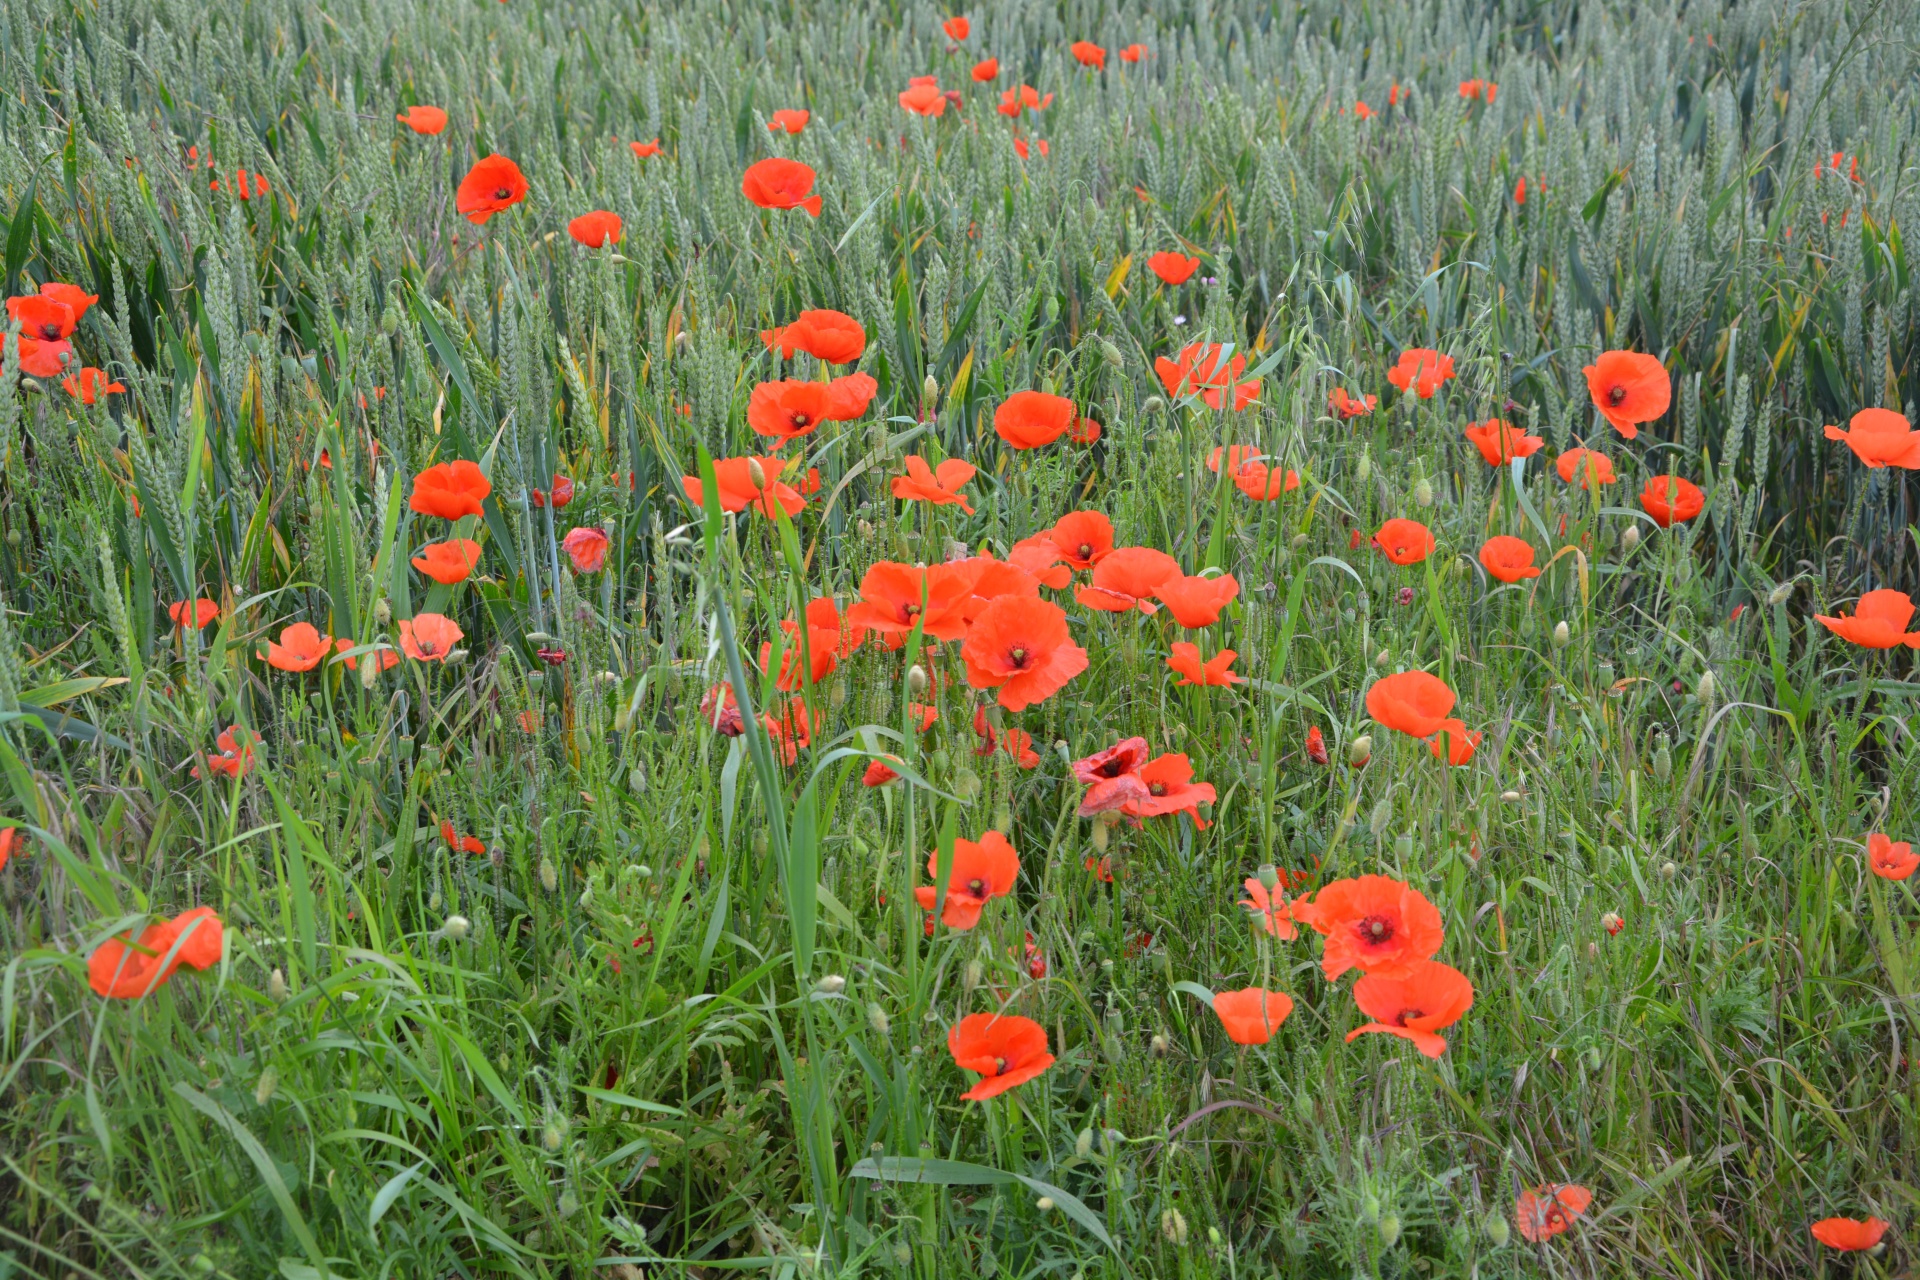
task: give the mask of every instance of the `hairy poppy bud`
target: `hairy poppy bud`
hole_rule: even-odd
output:
[[[747,470],[750,481],[756,489],[764,489],[767,482],[765,470],[757,458],[749,458]]]
[[[1552,642],[1555,648],[1565,648],[1570,642],[1571,636],[1570,625],[1563,620],[1556,623],[1552,633]]]
[[[847,701],[849,692],[846,680],[842,678],[834,681],[829,690],[829,704],[832,709],[837,710],[841,709]]]
[[[1518,803],[1522,798],[1521,793],[1516,790],[1506,790],[1501,793],[1501,800],[1506,803]]]
[[[525,638],[530,642],[543,646],[555,643],[556,637],[543,631],[531,631],[524,634]]]
[[[690,347],[692,341],[690,331],[683,329],[674,334],[673,344],[677,353],[684,354]]]
[[[1367,450],[1363,449],[1355,471],[1356,480],[1361,484],[1365,484],[1371,476],[1371,463],[1370,454]]]
[[[557,870],[550,858],[543,854],[539,866],[538,871],[540,882],[544,890],[548,892],[554,892],[557,888]]]
[[[923,404],[930,409],[936,404],[939,396],[939,383],[930,371],[923,381],[922,390]]]
[[[1041,1196],[1035,1200],[1035,1208],[1042,1213],[1050,1213],[1055,1207],[1055,1203],[1050,1196]]]
[[[1715,682],[1712,671],[1703,671],[1696,685],[1695,694],[1698,699],[1705,707],[1710,708],[1715,694]]]
[[[377,624],[383,627],[390,625],[392,621],[392,613],[390,603],[384,596],[376,600],[374,607],[374,613]]]
[[[359,675],[363,688],[370,690],[376,686],[379,669],[377,652],[370,651],[362,656],[359,666]]]
[[[1379,1218],[1381,1210],[1380,1201],[1376,1195],[1370,1192],[1363,1197],[1360,1210],[1363,1220],[1371,1222]]]
[[[1350,742],[1348,752],[1348,762],[1351,767],[1362,767],[1370,760],[1371,744],[1371,736],[1362,734],[1356,737]]]
[[[1791,580],[1778,585],[1768,594],[1767,603],[1772,606],[1778,606],[1784,604],[1792,595],[1795,585]]]
[[[1659,871],[1664,881],[1670,882],[1674,880],[1677,874],[1678,869],[1675,863],[1670,861],[1663,864]]]
[[[1505,1216],[1496,1210],[1491,1210],[1485,1215],[1484,1230],[1489,1240],[1495,1248],[1503,1248],[1510,1240],[1510,1230]]]
[[[866,1009],[867,1023],[876,1035],[885,1036],[890,1033],[890,1020],[888,1015],[878,1002],[869,1002]]]
[[[453,942],[460,942],[467,938],[471,930],[471,922],[466,918],[457,914],[448,916],[444,922],[441,931],[442,936]]]
[[[1117,368],[1123,364],[1125,358],[1119,347],[1109,340],[1102,338],[1100,344],[1104,356],[1108,363]]]
[[[1176,1209],[1170,1209],[1163,1212],[1161,1219],[1161,1230],[1164,1238],[1175,1245],[1180,1246],[1186,1243],[1189,1228],[1185,1217]]]
[[[1146,398],[1141,404],[1141,410],[1143,414],[1156,414],[1164,411],[1165,405],[1161,397],[1154,395]]]
[[[647,775],[642,765],[636,764],[629,773],[629,785],[632,791],[637,794],[644,794],[647,788]]]
[[[1630,524],[1621,532],[1620,543],[1623,550],[1630,552],[1637,547],[1641,539],[1641,535],[1637,525]]]
[[[916,664],[907,671],[907,685],[910,693],[918,694],[925,690],[928,678],[925,669],[921,666]]]
[[[1077,1158],[1085,1159],[1090,1156],[1094,1139],[1094,1132],[1091,1127],[1082,1129],[1076,1137],[1075,1154]]]
[[[1423,476],[1414,486],[1413,496],[1416,503],[1422,507],[1431,507],[1435,499],[1433,487],[1430,481]]]
[[[564,1140],[564,1136],[557,1124],[550,1122],[542,1130],[541,1145],[550,1153],[557,1153],[562,1147]]]
[[[271,1066],[262,1071],[254,1091],[254,1097],[257,1105],[264,1107],[274,1097],[279,1081],[278,1073]]]
[[[1010,832],[1012,825],[1012,816],[1009,804],[1002,803],[996,806],[993,817],[992,825],[995,830],[1005,834]]]
[[[1368,824],[1370,833],[1376,840],[1380,837],[1391,820],[1393,809],[1391,794],[1381,798],[1372,809]]]
[[[984,967],[980,960],[976,958],[969,961],[963,973],[963,985],[966,990],[971,991],[977,989],[981,984],[984,978]]]
[[[1110,838],[1110,829],[1106,823],[1096,818],[1093,824],[1091,832],[1091,843],[1096,853],[1105,854],[1109,848]]]
[[[826,995],[837,995],[844,991],[846,984],[844,976],[836,974],[830,974],[822,977],[816,983],[816,990]]]
[[[1387,1214],[1380,1219],[1377,1230],[1383,1248],[1390,1249],[1397,1243],[1401,1232],[1401,1222],[1397,1215]]]
[[[277,1002],[285,1001],[291,992],[282,969],[276,967],[270,972],[268,991],[270,998]]]
[[[1657,779],[1662,782],[1669,781],[1672,769],[1672,760],[1669,742],[1665,734],[1661,734],[1657,739],[1652,758],[1652,770]]]

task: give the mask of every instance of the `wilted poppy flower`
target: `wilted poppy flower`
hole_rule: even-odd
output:
[[[1411,348],[1401,352],[1396,365],[1387,372],[1388,381],[1403,393],[1411,392],[1422,399],[1431,398],[1443,383],[1456,375],[1451,357],[1430,349]]]
[[[1594,407],[1628,440],[1637,437],[1638,424],[1651,421],[1665,413],[1670,404],[1671,388],[1669,374],[1657,357],[1629,351],[1607,351],[1598,356],[1595,364],[1584,369]]]
[[[1104,70],[1107,52],[1104,48],[1088,41],[1082,40],[1070,45],[1070,52],[1081,65],[1097,70]]]
[[[1137,609],[1143,613],[1153,614],[1159,608],[1150,600],[1160,586],[1181,575],[1179,564],[1172,556],[1153,548],[1129,547],[1119,549],[1104,558],[1094,568],[1091,585],[1078,588],[1074,594],[1077,601],[1088,608],[1108,612],[1125,612]]]
[[[309,623],[302,622],[293,624],[283,629],[277,643],[269,641],[264,657],[269,665],[279,670],[290,672],[305,672],[313,669],[334,649],[332,637],[323,636]]]
[[[1336,387],[1329,392],[1328,406],[1330,413],[1342,421],[1350,420],[1370,413],[1377,404],[1377,397],[1368,393],[1354,398],[1343,388]]]
[[[1641,505],[1661,528],[1669,528],[1672,524],[1687,522],[1699,515],[1705,506],[1705,494],[1696,484],[1683,478],[1664,476],[1653,476],[1647,481],[1640,496]]]
[[[622,220],[611,211],[597,210],[578,216],[568,223],[568,233],[573,240],[589,248],[600,248],[606,245],[620,243],[624,234]]]
[[[1879,1245],[1889,1227],[1888,1223],[1875,1217],[1859,1220],[1841,1217],[1832,1217],[1811,1224],[1810,1231],[1816,1239],[1829,1247],[1839,1251],[1860,1252],[1870,1251]]]
[[[869,374],[857,372],[832,379],[827,385],[828,397],[826,416],[830,421],[853,421],[864,414],[878,390],[878,382]]]
[[[456,196],[456,210],[476,225],[484,224],[495,214],[502,212],[524,200],[529,190],[529,183],[515,162],[500,154],[492,154],[475,163],[459,185]]]
[[[1555,464],[1556,471],[1564,482],[1574,485],[1577,473],[1579,487],[1590,490],[1599,485],[1609,485],[1617,482],[1612,462],[1607,455],[1584,448],[1573,448],[1561,453]]]
[[[792,517],[806,506],[805,500],[797,490],[779,479],[786,464],[783,460],[770,457],[743,457],[717,460],[714,464],[720,506],[724,511],[737,512],[753,507],[771,519],[776,506]],[[696,507],[704,504],[704,485],[698,477],[686,476],[682,481],[684,492]]]
[[[959,490],[973,478],[977,470],[972,464],[960,459],[947,459],[933,468],[919,455],[910,455],[905,460],[906,474],[892,478],[891,491],[896,499],[927,502],[933,505],[959,505],[970,516],[974,510],[970,502]]]
[[[1167,663],[1169,668],[1182,677],[1177,685],[1212,687],[1244,683],[1246,678],[1233,672],[1230,668],[1238,656],[1235,650],[1225,648],[1203,664],[1196,644],[1182,641],[1172,643]]]
[[[1873,833],[1868,836],[1867,847],[1869,867],[1876,876],[1891,880],[1904,880],[1910,877],[1920,865],[1920,856],[1913,853],[1908,842],[1893,842],[1883,833]]]
[[[1119,50],[1119,56],[1123,62],[1132,63],[1138,63],[1148,52],[1144,45],[1136,43],[1124,47]]]
[[[443,841],[449,849],[455,852],[465,852],[472,855],[481,856],[487,852],[486,845],[476,837],[459,835],[450,820],[442,820],[439,829]]]
[[[768,128],[770,132],[784,132],[790,135],[797,135],[803,132],[810,119],[810,111],[803,109],[780,109],[775,111],[769,119]]]
[[[1298,932],[1292,918],[1290,907],[1278,891],[1280,886],[1270,893],[1257,877],[1248,877],[1242,882],[1248,897],[1241,899],[1238,904],[1247,909],[1260,928],[1276,938],[1284,941],[1294,939]]]
[[[700,720],[722,736],[737,737],[744,732],[744,718],[730,684],[722,682],[710,686],[705,692],[699,705]]]
[[[1193,767],[1188,755],[1169,752],[1142,765],[1135,775],[1145,787],[1147,795],[1126,800],[1119,811],[1128,817],[1139,818],[1187,813],[1197,829],[1203,829],[1209,824],[1199,816],[1198,805],[1214,803],[1217,797],[1213,784],[1192,782]]]
[[[1437,732],[1455,705],[1457,696],[1442,679],[1422,671],[1408,671],[1380,678],[1370,686],[1366,698],[1367,711],[1373,720],[1385,727],[1423,740]]]
[[[1436,758],[1442,758],[1444,744],[1445,757],[1449,765],[1457,767],[1470,763],[1484,734],[1478,731],[1469,731],[1463,722],[1457,719],[1450,718],[1443,721],[1435,736],[1429,742],[1430,753]]]
[[[918,84],[900,92],[897,99],[901,107],[911,113],[925,117],[938,117],[944,114],[947,103],[946,97],[936,84]]]
[[[1888,649],[1903,645],[1920,649],[1920,633],[1903,634],[1915,611],[1913,603],[1905,592],[1893,589],[1881,589],[1862,594],[1851,617],[1815,615],[1816,620],[1843,639],[1866,648]]]
[[[981,610],[966,631],[961,653],[969,684],[976,688],[998,688],[998,704],[1015,713],[1047,699],[1089,666],[1086,650],[1072,643],[1064,611],[1052,603],[1033,597],[1009,595],[994,599]]]
[[[409,620],[402,620],[399,624],[401,647],[407,656],[417,661],[443,661],[458,645],[465,633],[452,619],[440,614],[422,613]]]
[[[761,331],[761,339],[770,350],[779,349],[784,358],[791,359],[798,350],[830,364],[853,363],[864,353],[866,339],[863,326],[848,314],[828,309],[803,311],[789,325]]]
[[[1393,563],[1404,566],[1422,562],[1432,553],[1436,544],[1431,532],[1423,523],[1403,518],[1396,518],[1387,521],[1373,537],[1372,542]]]
[[[135,999],[144,997],[166,983],[182,964],[203,971],[219,961],[223,952],[223,926],[212,907],[198,907],[169,920],[163,918],[143,928],[136,943],[131,933],[106,940],[88,956],[89,985],[95,994],[112,999]]]
[[[1013,393],[996,408],[993,421],[996,434],[1013,449],[1024,450],[1049,445],[1074,426],[1076,416],[1073,402],[1066,397],[1038,391],[1027,390]]]
[[[1494,417],[1482,423],[1469,424],[1464,430],[1465,437],[1474,444],[1488,464],[1494,466],[1504,465],[1513,459],[1530,457],[1544,447],[1545,442],[1542,438],[1528,434],[1524,427],[1518,427]]]
[[[416,476],[409,506],[414,512],[451,520],[483,514],[483,501],[491,494],[492,485],[476,463],[464,459],[427,467]]]
[[[100,368],[88,366],[65,378],[61,385],[70,396],[89,406],[93,405],[106,394],[126,393],[127,388],[117,380],[113,380]]]
[[[818,194],[812,194],[816,171],[804,163],[783,157],[772,157],[753,164],[743,174],[742,193],[750,202],[761,208],[777,210],[804,209],[809,215],[817,218],[821,213],[822,199]]]
[[[1074,570],[1091,569],[1115,551],[1112,522],[1102,513],[1092,510],[1082,510],[1069,513],[1058,520],[1048,535],[1060,554]]]
[[[978,566],[962,565],[911,566],[882,560],[869,567],[860,582],[860,600],[847,610],[848,622],[880,634],[891,648],[897,648],[920,622],[924,635],[943,641],[959,640],[968,633],[966,613],[979,572]]]
[[[587,574],[600,572],[604,566],[609,546],[608,536],[599,528],[583,526],[571,529],[561,541],[560,545],[570,558],[576,573]]]
[[[1269,1042],[1273,1034],[1292,1012],[1295,1002],[1286,994],[1256,987],[1239,990],[1222,992],[1215,995],[1212,1006],[1231,1042],[1244,1045],[1263,1045]]]
[[[530,488],[528,495],[532,506],[536,508],[545,507],[550,500],[554,509],[558,510],[570,505],[574,495],[575,485],[571,478],[557,474],[552,477],[550,498],[548,491],[537,488]]]
[[[635,141],[629,142],[629,148],[637,158],[644,159],[659,155],[663,152],[659,139],[655,138],[646,142]]]
[[[218,603],[209,599],[201,598],[191,602],[174,602],[168,606],[168,615],[177,628],[198,630],[205,628],[220,616],[221,610]]]
[[[1511,583],[1540,576],[1540,570],[1533,565],[1533,548],[1522,539],[1506,535],[1496,535],[1483,544],[1479,554],[1480,561],[1491,576],[1504,583]]]
[[[1390,978],[1411,978],[1438,950],[1445,936],[1440,912],[1422,894],[1400,881],[1378,874],[1330,882],[1315,895],[1310,909],[1296,909],[1296,916],[1326,938],[1322,963],[1326,978],[1331,982],[1352,968]]]
[[[40,296],[64,305],[70,309],[75,326],[99,299],[99,295],[87,293],[84,289],[69,283],[50,281],[40,284],[38,291]]]
[[[1201,264],[1201,260],[1175,251],[1164,251],[1153,254],[1145,262],[1151,271],[1168,285],[1176,286],[1184,283],[1193,276]]]
[[[1572,1220],[1585,1212],[1593,1198],[1591,1190],[1577,1184],[1547,1184],[1523,1191],[1517,1198],[1514,1211],[1515,1223],[1522,1236],[1533,1243],[1543,1243],[1550,1238],[1566,1231]]]
[[[1043,1074],[1056,1060],[1047,1050],[1046,1030],[1038,1023],[1022,1016],[976,1013],[967,1016],[949,1030],[948,1049],[959,1067],[987,1077],[961,1096],[963,1100],[986,1100]]]
[[[1327,765],[1330,759],[1321,730],[1316,724],[1308,727],[1305,739],[1304,750],[1309,760],[1316,765],[1323,766]]]
[[[831,404],[828,384],[803,380],[782,380],[759,383],[751,394],[747,411],[748,425],[758,434],[773,440],[772,448],[779,449],[787,440],[810,434],[826,419]]]
[[[251,732],[239,726],[231,726],[220,733],[216,738],[217,753],[205,757],[205,763],[211,771],[236,779],[240,777],[251,767],[255,740]],[[197,764],[190,772],[194,778],[202,777]]]
[[[436,135],[442,132],[448,123],[448,114],[443,109],[428,105],[414,105],[395,118],[418,135]]]
[[[443,585],[452,585],[466,580],[478,563],[481,549],[479,542],[469,539],[453,539],[423,547],[419,555],[410,560],[413,566],[434,581]]]
[[[1148,760],[1148,749],[1144,737],[1130,737],[1088,757],[1072,762],[1071,769],[1075,778],[1089,787],[1078,810],[1079,817],[1090,817],[1100,813],[1118,810],[1128,802],[1143,799],[1149,794],[1138,773]]]
[[[964,16],[952,16],[942,22],[942,29],[948,37],[956,42],[962,42],[968,39],[970,34],[970,20]]]
[[[1190,628],[1208,626],[1218,621],[1221,610],[1239,595],[1239,584],[1232,574],[1223,574],[1214,577],[1182,576],[1167,579],[1156,586],[1153,593],[1160,602],[1165,605],[1180,626]]]
[[[978,842],[956,838],[941,922],[951,929],[965,931],[975,927],[988,900],[1010,894],[1021,870],[1017,851],[1004,835],[989,829]],[[931,914],[939,898],[936,885],[916,887],[915,896],[922,910]],[[930,853],[926,873],[931,877],[938,875],[939,851]]]
[[[784,765],[791,766],[797,762],[799,749],[811,746],[811,724],[808,710],[804,702],[796,699],[789,702],[781,716],[777,720],[770,712],[761,715],[761,721]]]
[[[983,83],[991,81],[997,77],[999,69],[998,59],[989,58],[976,63],[971,69],[971,77],[974,81]]]
[[[1866,466],[1871,468],[1894,467],[1920,470],[1920,433],[1915,433],[1904,415],[1886,409],[1870,408],[1859,411],[1851,418],[1848,431],[1831,424],[1824,426],[1826,439],[1845,442]]]
[[[1240,410],[1257,398],[1261,384],[1259,379],[1243,382],[1238,381],[1246,365],[1245,355],[1236,354],[1228,358],[1223,344],[1193,343],[1182,349],[1176,362],[1159,356],[1155,361],[1155,371],[1170,398],[1198,394],[1208,407],[1218,410],[1224,408],[1226,392],[1231,389],[1233,396],[1233,410]]]
[[[1301,479],[1295,470],[1268,466],[1266,462],[1250,461],[1235,469],[1231,477],[1235,486],[1242,494],[1255,501],[1274,501],[1285,493],[1297,490]]]

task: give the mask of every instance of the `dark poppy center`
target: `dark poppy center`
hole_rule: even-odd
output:
[[[1025,647],[1017,646],[1009,651],[1009,658],[1012,664],[1017,667],[1024,667],[1029,657],[1029,652]]]
[[[978,877],[967,882],[966,888],[969,894],[977,898],[986,896],[986,886],[984,881]]]
[[[795,411],[790,414],[790,423],[796,429],[804,429],[810,425],[812,421],[809,415],[803,412]]]
[[[1105,763],[1093,770],[1096,776],[1109,779],[1118,777],[1131,771],[1127,766],[1127,761],[1123,759],[1116,759]]]
[[[1628,393],[1624,386],[1616,385],[1609,390],[1608,397],[1610,405],[1618,407],[1626,398]]]
[[[1395,933],[1394,923],[1390,919],[1379,916],[1370,916],[1361,920],[1357,927],[1362,942],[1377,945],[1383,944],[1391,940]]]
[[[1401,1010],[1395,1019],[1395,1025],[1405,1027],[1415,1020],[1425,1016],[1424,1011],[1416,1008],[1410,1008]]]
[[[1092,550],[1091,544],[1081,543],[1077,550],[1078,558],[1085,560],[1091,560]]]
[[[1164,783],[1155,782],[1149,785],[1148,789],[1150,794],[1156,797],[1164,797],[1167,793],[1167,789]]]
[[[422,640],[423,641],[417,641],[417,645],[424,654],[432,655],[437,651],[437,647],[434,642]]]
[[[512,199],[512,193],[510,189],[504,186],[496,189],[495,196],[495,200],[506,201]]]
[[[995,1062],[995,1075],[1000,1075],[1006,1072],[1008,1065],[1007,1060],[1003,1057],[996,1057]]]
[[[904,606],[903,611],[904,616],[910,619],[919,615],[921,611],[921,606],[916,603],[909,603]]]
[[[44,339],[48,341],[57,341],[61,338],[60,327],[55,323],[49,322],[42,325],[40,330]]]

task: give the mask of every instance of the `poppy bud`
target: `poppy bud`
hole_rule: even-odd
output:
[[[1356,737],[1350,743],[1348,751],[1348,762],[1350,766],[1356,768],[1364,766],[1370,760],[1371,744],[1370,735],[1362,735]]]
[[[869,1002],[866,1009],[867,1020],[870,1027],[876,1035],[885,1036],[890,1033],[890,1018],[878,1002]]]
[[[1050,1196],[1041,1196],[1035,1200],[1035,1208],[1042,1213],[1050,1213],[1055,1207],[1055,1203]]]
[[[1432,507],[1434,500],[1434,491],[1431,482],[1423,476],[1415,485],[1413,493],[1416,504],[1422,507]]]
[[[1077,1158],[1085,1159],[1090,1156],[1094,1139],[1094,1132],[1090,1127],[1082,1129],[1076,1137],[1075,1154]]]
[[[900,1267],[905,1268],[912,1262],[913,1254],[911,1245],[905,1240],[901,1239],[896,1241],[893,1247],[893,1254],[896,1262]]]
[[[1382,797],[1373,808],[1369,818],[1369,831],[1376,840],[1380,837],[1390,822],[1392,815],[1392,803],[1391,794]]]
[[[756,489],[764,489],[767,482],[765,470],[757,458],[749,458],[747,470],[749,479]]]
[[[832,995],[838,995],[844,991],[846,984],[844,976],[836,974],[828,974],[819,979],[816,984],[816,989],[823,994]]]
[[[1371,472],[1371,464],[1370,453],[1363,448],[1355,473],[1357,482],[1364,485],[1369,479]]]
[[[1391,660],[1390,652],[1386,649],[1382,649],[1375,657],[1374,662],[1375,666],[1382,669],[1386,668],[1389,664]]]
[[[524,634],[527,640],[538,645],[550,645],[556,642],[556,637],[543,631],[531,631]]]
[[[922,388],[923,404],[930,409],[934,407],[937,402],[939,394],[939,385],[937,380],[930,371],[924,379]]]
[[[981,984],[984,978],[984,967],[980,960],[976,958],[969,961],[963,973],[963,985],[965,990],[971,991],[977,989]]]
[[[691,345],[691,338],[690,331],[683,329],[674,334],[673,344],[677,353],[684,354]]]
[[[1008,804],[1003,803],[995,807],[992,824],[993,828],[1003,834],[1010,832],[1012,824],[1012,815]]]
[[[1620,537],[1620,543],[1623,550],[1629,552],[1636,548],[1642,538],[1637,525],[1629,525],[1622,533]]]
[[[875,531],[873,524],[862,517],[857,523],[857,529],[862,537],[872,537]]]
[[[832,709],[838,710],[844,707],[849,695],[847,682],[843,679],[837,679],[831,685],[829,691],[829,704]]]
[[[443,937],[452,942],[460,942],[467,938],[471,930],[471,922],[466,918],[456,914],[447,917],[440,931]]]
[[[1624,926],[1624,920],[1617,912],[1609,911],[1602,916],[1600,923],[1609,936],[1617,936]]]
[[[1401,1222],[1397,1215],[1388,1214],[1381,1218],[1378,1224],[1378,1233],[1383,1248],[1390,1249],[1396,1244],[1401,1232]]]
[[[1278,875],[1276,867],[1271,863],[1262,863],[1258,869],[1257,874],[1258,879],[1262,886],[1270,893],[1275,890],[1278,884]]]
[[[1123,364],[1124,360],[1123,352],[1110,340],[1101,338],[1100,345],[1104,356],[1108,363],[1117,368]]]
[[[549,1153],[557,1153],[563,1145],[564,1138],[558,1126],[553,1123],[548,1123],[543,1130],[541,1140],[542,1145]]]
[[[1599,949],[1597,943],[1589,941],[1587,948],[1590,959],[1597,959],[1599,955]]]
[[[1485,1216],[1484,1229],[1488,1238],[1495,1248],[1503,1248],[1510,1240],[1510,1230],[1505,1216],[1496,1210],[1490,1210]]]
[[[945,778],[949,767],[951,757],[945,748],[937,748],[928,755],[933,772]]]
[[[1670,882],[1674,880],[1677,874],[1678,869],[1675,863],[1669,861],[1660,867],[1660,873],[1664,881]]]
[[[1667,736],[1663,734],[1657,738],[1652,758],[1652,770],[1657,779],[1662,782],[1669,781],[1672,769],[1672,759]]]
[[[580,1208],[578,1197],[571,1189],[562,1193],[556,1206],[560,1217],[564,1219],[573,1216]]]
[[[1189,1227],[1184,1217],[1177,1209],[1170,1209],[1163,1212],[1161,1219],[1161,1230],[1164,1238],[1178,1247],[1186,1243]]]
[[[538,870],[540,882],[544,890],[548,892],[554,892],[557,888],[557,870],[548,856],[542,855]]]
[[[752,852],[756,858],[766,858],[769,848],[768,837],[765,829],[755,831],[751,844]]]
[[[1795,584],[1791,580],[1776,586],[1769,594],[1767,603],[1772,606],[1778,606],[1783,604],[1791,597]]]
[[[256,1104],[263,1107],[271,1100],[277,1090],[279,1079],[277,1072],[272,1067],[268,1067],[260,1074],[254,1093]]]
[[[1522,797],[1520,792],[1516,790],[1508,790],[1501,793],[1501,798],[1503,802],[1510,803],[1516,803],[1520,801]]]
[[[1310,540],[1308,535],[1303,532],[1294,535],[1290,541],[1290,546],[1296,549],[1306,546]]]
[[[1563,620],[1556,623],[1552,635],[1552,641],[1555,648],[1565,648],[1570,642],[1571,634],[1569,624]]]
[[[1377,1196],[1370,1192],[1364,1196],[1360,1210],[1363,1220],[1371,1222],[1379,1218],[1381,1210],[1380,1202]]]
[[[637,794],[644,794],[647,788],[647,778],[643,765],[636,764],[630,772],[628,780],[631,790]]]
[[[1702,704],[1703,708],[1710,709],[1715,693],[1715,682],[1713,673],[1709,670],[1702,672],[1696,685],[1695,695]]]
[[[909,692],[915,694],[923,692],[927,684],[927,673],[922,666],[916,664],[907,671],[907,684]]]
[[[374,607],[374,613],[377,624],[384,628],[392,623],[392,614],[390,602],[383,596],[376,600]]]
[[[363,688],[371,690],[376,685],[379,668],[377,654],[371,651],[362,656],[359,666],[359,675]]]
[[[1164,402],[1158,395],[1147,397],[1141,404],[1141,410],[1143,414],[1156,414],[1162,412],[1165,408]]]
[[[1150,1051],[1155,1059],[1164,1059],[1170,1051],[1170,1041],[1164,1033],[1155,1033],[1150,1042]]]
[[[1091,843],[1096,852],[1104,855],[1108,849],[1110,840],[1108,824],[1096,818],[1091,831]]]
[[[277,967],[270,972],[268,991],[270,998],[277,1002],[286,1001],[290,992],[283,970]]]

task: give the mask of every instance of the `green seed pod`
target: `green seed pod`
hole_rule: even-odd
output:
[[[1401,1232],[1401,1221],[1397,1215],[1389,1213],[1380,1218],[1377,1228],[1379,1237],[1383,1249],[1392,1249],[1399,1239]]]
[[[1672,759],[1669,740],[1663,733],[1656,740],[1656,744],[1651,763],[1654,776],[1663,783],[1670,779],[1672,770]]]

